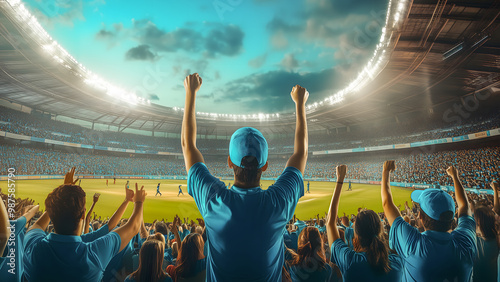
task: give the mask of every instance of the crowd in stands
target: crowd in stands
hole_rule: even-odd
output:
[[[86,265],[95,263],[91,256],[79,261],[59,262],[70,269],[43,270],[44,263],[38,266],[30,260],[51,259],[33,251],[35,237],[39,235],[57,242],[57,236],[63,232],[55,215],[44,225],[40,223],[49,212],[51,193],[46,201],[47,209],[44,213],[31,199],[18,198],[13,212],[9,211],[12,237],[18,245],[15,249],[16,263],[9,266],[8,256],[12,251],[5,250],[4,256],[0,258],[0,281],[21,281],[22,275],[30,281],[63,281],[52,278],[62,274],[72,276],[77,281],[205,281],[206,269],[207,239],[205,223],[202,218],[192,219],[177,216],[171,220],[161,217],[147,224],[140,218],[122,219],[123,213],[128,203],[137,200],[132,189],[125,189],[124,194],[125,199],[112,217],[103,218],[92,211],[99,200],[99,195],[95,194],[90,207],[86,212],[85,223],[80,226],[78,244],[86,243],[91,253],[97,254],[102,268]],[[318,215],[314,218],[293,218],[286,226],[283,236],[286,247],[285,262],[282,272],[283,276],[282,281],[357,281],[355,272],[360,272],[355,266],[346,266],[346,261],[360,259],[348,258],[348,252],[357,252],[361,246],[359,234],[364,231],[356,229],[371,211],[360,207],[357,214],[346,214],[341,211],[334,215],[334,226],[341,241],[329,242],[328,225],[333,212],[323,213],[328,207],[318,207]],[[497,183],[490,183],[497,188],[494,195],[466,193],[477,224],[477,243],[482,242],[483,246],[477,246],[472,271],[472,281],[497,281],[491,279],[492,275],[498,275],[496,262],[499,253],[500,233],[494,226],[499,220],[500,208]],[[426,230],[426,221],[419,216],[420,204],[410,202],[399,208],[402,219],[420,233]],[[391,232],[391,226],[385,212],[374,214],[381,228],[377,233],[380,240],[387,248]],[[387,277],[378,281],[400,281],[403,268],[402,260],[394,250],[390,250],[391,272],[399,278],[392,280]],[[137,227],[133,236],[128,236],[126,242],[120,228],[125,226],[134,219]],[[111,231],[117,232],[122,238],[122,242],[102,244],[102,238],[110,237]],[[8,208],[9,196],[0,190],[0,202]],[[63,205],[60,201],[69,200],[68,195],[61,194],[53,200],[56,204]],[[63,245],[55,245],[55,252],[63,256]],[[456,213],[452,225],[454,230],[458,227],[459,217]],[[15,269],[16,275],[8,274],[8,269]],[[448,192],[453,198],[456,202],[455,192]],[[80,251],[79,256],[89,256]],[[96,246],[100,246],[102,250],[95,250]],[[107,244],[116,244],[115,248]],[[68,175],[63,182],[68,182]],[[492,249],[485,251],[485,246]],[[368,247],[364,252],[370,252]],[[360,275],[366,277],[366,273]]]
[[[461,180],[494,179],[498,173],[498,148],[475,149],[464,152],[438,152],[427,154],[404,156],[398,161],[390,160],[378,163],[383,214],[360,208],[356,215],[340,217],[339,206],[352,161],[336,165],[335,170],[321,164],[323,172],[312,166],[313,173],[328,173],[335,181],[330,206],[324,217],[317,216],[316,220],[298,219],[293,215],[300,199],[304,194],[304,182],[309,154],[306,107],[309,91],[298,85],[292,88],[291,97],[295,105],[296,123],[293,152],[273,185],[264,190],[259,185],[263,174],[269,168],[268,145],[264,136],[256,128],[242,127],[234,132],[229,143],[229,156],[226,160],[233,173],[234,185],[229,189],[207,166],[212,166],[197,147],[197,134],[195,100],[203,79],[196,72],[185,78],[186,102],[181,133],[181,142],[185,168],[188,173],[187,187],[203,219],[197,219],[198,223],[177,216],[170,221],[156,221],[151,227],[144,223],[143,210],[147,206],[146,191],[137,182],[131,190],[126,183],[123,201],[109,219],[100,220],[91,213],[101,196],[95,193],[88,212],[84,188],[78,185],[74,167],[67,172],[61,185],[52,190],[46,197],[45,210],[35,222],[30,222],[39,211],[39,206],[31,206],[28,198],[21,212],[14,209],[11,198],[0,201],[0,281],[133,281],[294,281],[494,281],[499,279],[500,238],[498,225],[500,213],[499,184],[494,180],[489,183],[494,192],[492,196],[467,195]],[[400,167],[403,174],[397,176],[404,181],[421,180],[423,171],[433,172],[426,181],[441,181],[453,184],[454,194],[437,189],[414,190],[411,194],[412,205],[406,204],[403,212],[395,205],[390,185]],[[11,162],[17,159],[11,153],[15,148],[1,149]],[[131,202],[134,210],[126,221],[121,218]],[[365,177],[362,165],[352,167],[355,175]],[[377,169],[373,162],[367,173],[371,176]],[[33,149],[33,153],[38,159],[45,153]],[[482,162],[483,155],[494,155]]]
[[[478,117],[470,118],[460,125],[445,123],[418,123],[384,124],[377,126],[354,127],[348,131],[343,130],[339,132],[334,131],[328,132],[311,133],[309,137],[309,151],[336,149],[345,149],[416,142],[464,135],[500,127],[500,119],[495,115],[483,115]],[[82,126],[22,112],[0,106],[0,131],[4,131],[24,135],[75,143],[98,146],[131,149],[143,151],[181,152],[181,147],[178,138],[155,137],[121,132],[93,130]],[[199,150],[204,153],[227,155],[229,140],[223,139],[199,139]],[[288,137],[274,137],[268,138],[269,144],[269,150],[270,154],[289,153],[293,151],[293,141]]]
[[[128,157],[88,154],[84,151],[80,154],[20,146],[12,146],[0,145],[0,167],[7,168],[14,165],[19,175],[37,174],[62,175],[68,165],[74,165],[79,167],[82,174],[95,175],[142,175],[146,170],[148,175],[163,176],[187,176],[182,159],[176,159],[154,156],[146,158],[139,155]],[[415,153],[410,155],[406,154],[397,154],[393,156],[399,167],[394,176],[394,181],[399,182],[452,186],[453,185],[443,172],[437,171],[436,167],[442,168],[452,164],[459,168],[470,168],[463,171],[461,176],[465,187],[470,188],[487,188],[492,178],[500,178],[500,147],[485,147],[487,148]],[[345,164],[350,166],[348,178],[354,180],[377,181],[381,176],[381,171],[378,164],[385,158],[387,154],[381,154],[367,156],[363,154],[346,156],[342,155],[333,155],[329,157],[311,157],[304,173],[304,179],[325,179],[333,177],[330,172],[339,164]],[[227,157],[223,158],[207,158],[206,162],[210,171],[220,177],[232,177],[233,173],[227,164]],[[285,164],[282,159],[270,160],[269,168],[262,176],[268,178],[276,178],[281,174]]]

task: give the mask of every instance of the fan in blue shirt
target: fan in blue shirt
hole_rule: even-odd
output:
[[[476,230],[474,218],[472,217],[467,197],[458,176],[457,170],[452,166],[446,170],[453,180],[458,208],[458,227],[450,232],[454,220],[455,204],[452,197],[447,193],[439,189],[414,190],[411,195],[412,200],[420,205],[420,210],[418,216],[421,220],[426,231],[421,233],[403,220],[398,209],[394,204],[389,184],[390,174],[395,168],[394,161],[385,161],[382,175],[382,201],[385,214],[391,226],[390,233],[390,246],[405,260],[405,267],[403,281],[470,281],[472,273],[472,268],[476,253]]]
[[[54,189],[47,197],[45,203],[46,211],[28,231],[25,238],[25,277],[30,281],[100,281],[104,270],[113,256],[123,249],[138,231],[142,220],[142,207],[146,194],[142,187],[139,191],[137,184],[135,191],[127,188],[125,202],[121,205],[126,209],[127,203],[134,200],[134,211],[126,224],[110,233],[89,242],[85,242],[80,235],[84,226],[85,214],[85,193],[81,187],[75,184],[78,179],[73,181],[75,167],[65,177],[64,184]],[[55,232],[48,235],[44,232],[50,221],[53,223]]]
[[[10,228],[11,236],[3,253],[6,262],[2,266],[0,258],[0,281],[4,282],[13,281],[21,281],[21,278],[24,271],[23,256],[24,258],[24,239],[26,230],[25,226],[38,211],[40,206],[36,205],[36,206],[27,207],[28,211],[22,216],[15,220],[10,220]]]
[[[329,212],[327,227],[327,234],[330,247],[331,246],[332,260],[339,268],[343,277],[343,281],[371,281],[375,282],[382,281],[400,281],[402,276],[403,264],[402,258],[396,255],[390,254],[390,251],[387,240],[385,239],[383,226],[377,214],[371,210],[364,210],[357,213],[354,229],[354,236],[353,241],[354,249],[349,248],[340,237],[336,224],[336,220],[338,213],[338,209],[343,182],[348,168],[344,165],[337,166],[337,182],[332,199]]]
[[[207,281],[280,281],[285,253],[283,234],[286,224],[292,217],[298,201],[304,192],[303,174],[307,159],[307,129],[305,108],[308,92],[300,86],[294,87],[291,93],[292,98],[296,105],[297,120],[294,153],[289,160],[285,169],[274,185],[265,190],[259,187],[261,175],[267,168],[268,145],[262,134],[254,128],[246,127],[238,129],[230,139],[228,165],[234,172],[234,186],[229,190],[223,182],[211,175],[204,163],[204,159],[196,145],[195,97],[203,81],[196,73],[187,77],[184,83],[186,90],[186,103],[181,135],[182,148],[188,176],[188,192],[194,199],[205,221],[206,233],[209,240],[206,274]]]

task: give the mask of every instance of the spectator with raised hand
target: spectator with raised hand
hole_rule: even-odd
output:
[[[25,240],[25,254],[24,258],[26,279],[30,281],[101,281],[104,269],[113,256],[123,249],[138,231],[142,220],[143,204],[146,194],[143,187],[139,190],[137,184],[133,198],[134,204],[134,209],[130,218],[125,225],[91,242],[83,242],[80,235],[85,218],[85,193],[81,187],[73,184],[74,167],[66,176],[65,184],[56,188],[50,193],[45,201],[46,211],[28,231]],[[53,223],[55,232],[48,235],[44,232],[50,221]]]
[[[129,273],[133,271],[133,261],[134,243],[140,243],[140,234],[136,234],[126,247],[113,257],[106,267],[104,272],[103,279],[104,282],[116,280],[116,273]],[[124,226],[128,219],[121,219],[128,205],[134,199],[134,191],[126,186],[124,187],[125,193],[125,199],[109,220],[109,222],[98,230],[88,234],[82,235],[82,238],[84,242],[92,241],[111,232],[116,227],[121,220],[122,224],[119,226]],[[143,224],[141,220],[140,228],[141,230]]]
[[[176,215],[172,224],[172,231],[175,237],[175,241],[179,243],[177,245],[179,249],[175,265],[169,265],[167,268],[167,273],[171,276],[174,281],[182,281],[182,279],[188,279],[191,281],[205,281],[206,277],[206,270],[207,262],[203,253],[203,249],[205,244],[201,235],[197,233],[192,233],[188,235],[181,241],[178,228],[181,224],[181,219]]]
[[[344,281],[401,281],[403,266],[403,261],[401,257],[390,253],[390,251],[387,240],[385,239],[383,225],[378,215],[372,210],[362,210],[357,214],[354,227],[353,250],[341,239],[336,225],[336,221],[338,214],[338,209],[343,182],[348,168],[344,165],[337,166],[337,183],[332,197],[327,224],[327,232],[329,244],[331,246],[332,260],[339,268],[342,274]]]
[[[100,193],[95,193],[93,197],[93,202],[91,206],[91,207],[87,213],[84,226],[83,234],[88,234],[86,233],[90,232],[90,222],[92,213],[95,206],[100,196]]]
[[[477,239],[477,257],[474,262],[473,271],[473,281],[478,282],[498,281],[499,276],[498,261],[500,246],[500,236],[496,225],[495,214],[491,209],[485,206],[478,206],[474,211],[474,218],[477,224],[476,227]]]
[[[126,277],[125,282],[139,282],[143,281],[154,282],[167,282],[172,281],[171,277],[162,269],[163,264],[165,245],[165,239],[163,235],[159,233],[148,236],[148,237],[141,247],[139,255],[139,264],[137,270]]]
[[[181,141],[188,179],[188,192],[194,199],[205,221],[207,236],[209,240],[207,259],[207,281],[235,281],[239,280],[268,281],[281,281],[285,252],[283,232],[288,221],[292,218],[298,201],[304,192],[303,174],[306,166],[308,151],[308,139],[305,106],[309,93],[303,88],[297,85],[291,90],[291,96],[296,106],[296,124],[294,152],[288,161],[285,169],[275,184],[264,190],[259,187],[261,175],[268,167],[268,147],[266,139],[258,130],[248,127],[241,128],[235,131],[230,140],[229,147],[228,166],[234,171],[234,185],[230,190],[218,178],[211,175],[196,144],[196,130],[195,101],[196,95],[203,81],[196,73],[185,78],[186,102],[181,133]]]
[[[455,211],[455,204],[452,197],[447,193],[439,189],[414,190],[410,198],[419,205],[419,212],[418,216],[422,222],[425,232],[421,233],[409,224],[405,222],[394,204],[389,184],[391,172],[395,170],[394,161],[386,161],[383,167],[382,186],[381,191],[384,211],[391,226],[390,233],[390,246],[405,260],[404,281],[467,281],[471,280],[473,262],[476,257],[476,228],[465,192],[459,178],[457,170],[452,166],[445,171],[453,179],[458,209],[458,227],[451,232]]]
[[[288,261],[290,275],[293,281],[309,281],[314,282],[329,281],[332,271],[327,261],[323,244],[322,236],[317,228],[313,227],[306,227],[300,234],[298,238],[298,247],[297,252],[289,249],[291,253],[292,259]]]

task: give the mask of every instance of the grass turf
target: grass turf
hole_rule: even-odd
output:
[[[187,194],[186,180],[138,180],[139,185],[144,185],[148,195],[144,207],[144,216],[145,222],[151,222],[156,219],[172,220],[175,214],[193,219],[201,216],[192,197]],[[109,179],[109,186],[106,186],[106,179],[82,179],[81,186],[86,192],[88,209],[91,204],[94,193],[102,193],[93,211],[104,218],[112,215],[124,199],[125,179],[117,179],[113,185],[113,179]],[[359,184],[352,184],[352,191],[347,191],[348,184],[346,182],[341,195],[339,213],[356,214],[358,207],[364,207],[379,212],[383,212],[379,185]],[[323,216],[328,210],[333,191],[334,183],[330,182],[310,182],[310,193],[306,193],[300,200],[296,209],[296,216],[300,219],[308,219],[317,215]],[[21,180],[16,182],[16,197],[34,199],[44,210],[44,202],[48,193],[63,182],[60,180]],[[396,205],[402,204],[404,208],[404,201],[410,201],[411,190],[393,187],[392,192]],[[7,181],[0,181],[0,187],[3,192],[7,192]],[[157,182],[161,182],[160,191],[163,196],[155,196]],[[130,216],[133,205],[129,204],[124,217]],[[263,187],[268,187],[274,181],[262,181]],[[182,185],[183,195],[178,196],[178,185]],[[136,180],[130,179],[130,188],[134,189]]]

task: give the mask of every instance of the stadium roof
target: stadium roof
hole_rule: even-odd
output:
[[[500,1],[441,1],[415,0],[409,3],[402,0],[408,7],[402,16],[394,9],[390,12],[402,17],[402,24],[389,30],[391,40],[383,47],[389,59],[382,71],[357,92],[346,97],[341,103],[309,108],[308,113],[310,131],[332,129],[359,124],[364,122],[390,118],[394,119],[407,114],[427,112],[443,112],[453,104],[468,96],[473,96],[484,91],[493,91],[500,83],[500,34],[499,30]],[[16,13],[8,2],[2,1],[0,5],[0,98],[41,111],[86,121],[115,126],[122,130],[129,128],[159,132],[179,133],[183,111],[153,104],[141,103],[133,105],[117,100],[83,81],[81,76],[71,65],[60,58],[48,56],[43,44],[33,38],[39,36]],[[276,119],[267,120],[237,121],[229,117],[198,116],[199,134],[228,135],[243,124],[257,127],[265,133],[293,133],[295,123],[294,114],[282,114]]]

